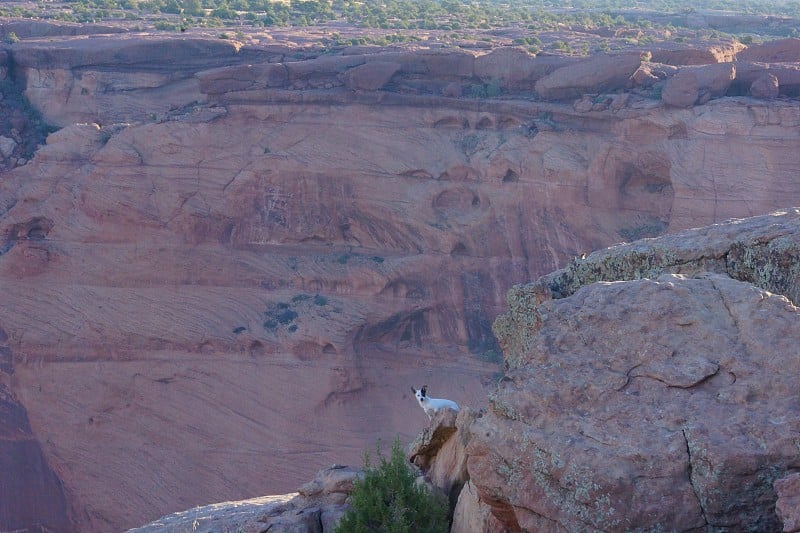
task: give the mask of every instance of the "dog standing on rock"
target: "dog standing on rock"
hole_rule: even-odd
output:
[[[451,400],[443,399],[431,398],[427,396],[427,387],[425,384],[420,390],[416,390],[412,385],[411,389],[415,396],[419,404],[425,412],[430,420],[432,420],[434,414],[442,409],[451,409],[457,412],[459,411],[459,407],[457,403]]]

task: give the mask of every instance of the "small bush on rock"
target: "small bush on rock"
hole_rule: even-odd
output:
[[[426,487],[415,484],[415,476],[406,462],[399,440],[394,440],[388,460],[377,449],[379,464],[372,467],[369,454],[365,452],[364,463],[364,477],[356,482],[351,497],[351,507],[342,518],[335,529],[336,533],[403,533],[418,532],[423,533],[446,532],[448,528],[448,505],[444,496],[432,493]]]

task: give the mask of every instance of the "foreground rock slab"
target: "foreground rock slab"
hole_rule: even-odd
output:
[[[586,268],[570,267],[510,292],[511,311],[494,325],[504,351],[509,370],[490,399],[490,410],[471,424],[467,450],[469,479],[478,496],[510,530],[625,530],[634,528],[680,530],[711,527],[766,531],[780,530],[774,481],[800,468],[800,401],[795,390],[800,361],[796,352],[800,311],[786,298],[721,273],[703,272],[720,268],[747,278],[739,260],[746,256],[763,271],[778,247],[786,254],[783,271],[774,263],[775,279],[796,278],[798,210],[705,228],[670,237],[612,248],[587,261]],[[631,275],[634,248],[650,248],[641,258],[639,277],[658,272],[649,280]],[[694,276],[665,272],[683,267]],[[754,282],[765,283],[764,276],[749,271]]]
[[[354,482],[361,474],[361,470],[345,466],[335,465],[318,472],[314,480],[302,486],[297,493],[267,496],[238,501],[210,504],[167,515],[141,527],[129,530],[128,533],[155,533],[191,531],[195,533],[213,533],[223,531],[239,531],[247,533],[274,531],[304,533],[331,533],[347,507],[345,501],[352,491]]]

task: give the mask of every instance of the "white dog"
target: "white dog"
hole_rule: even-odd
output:
[[[423,386],[420,390],[416,390],[412,385],[411,389],[415,396],[418,402],[430,419],[432,419],[435,413],[442,409],[451,409],[457,412],[459,411],[459,406],[453,400],[432,398],[428,397],[426,393],[427,386]]]

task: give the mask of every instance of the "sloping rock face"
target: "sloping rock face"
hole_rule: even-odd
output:
[[[585,259],[585,270],[576,265],[509,292],[510,313],[498,319],[494,327],[506,356],[508,371],[490,398],[490,410],[472,423],[467,448],[469,478],[479,497],[510,530],[692,529],[710,527],[758,530],[780,530],[773,481],[800,469],[798,402],[795,380],[800,364],[795,350],[800,312],[787,298],[758,288],[754,284],[776,289],[787,279],[796,288],[800,238],[800,209],[731,223],[632,245],[613,248]],[[745,255],[759,265],[755,272],[741,266]],[[745,282],[714,271],[722,269]]]
[[[778,480],[773,484],[778,496],[776,507],[776,511],[783,523],[783,531],[792,533],[800,531],[800,473],[794,473]]]
[[[332,533],[337,523],[348,507],[347,498],[352,492],[354,483],[362,474],[361,470],[344,466],[334,465],[326,469],[320,470],[312,481],[302,486],[297,493],[256,498],[240,501],[211,504],[164,516],[146,525],[129,530],[128,533],[151,533],[189,531],[200,533],[216,533],[222,531],[266,532],[277,531],[288,533]]]
[[[47,462],[38,439],[33,433],[24,407],[9,389],[8,384],[13,378],[13,355],[8,343],[8,335],[0,328],[0,472],[4,473],[0,479],[0,531],[43,531],[66,532],[71,530],[72,519],[62,484]]]
[[[575,111],[572,105],[517,99],[540,78],[573,61],[526,57],[526,75],[504,75],[467,52],[410,51],[318,56],[306,50],[240,48],[223,40],[76,37],[55,41],[24,40],[9,49],[7,69],[50,123],[62,126],[30,162],[2,174],[0,189],[0,325],[7,333],[15,371],[7,386],[22,407],[48,464],[61,481],[79,531],[119,530],[204,501],[221,501],[292,490],[313,470],[336,461],[357,462],[365,442],[415,434],[426,418],[406,391],[410,383],[432,383],[461,404],[478,404],[500,364],[490,322],[503,310],[506,288],[549,271],[585,250],[800,203],[797,180],[800,110],[792,100],[719,99],[691,109],[666,109],[659,101],[634,95],[602,110]],[[489,100],[441,97],[446,86],[458,94],[498,78],[507,97]]]

